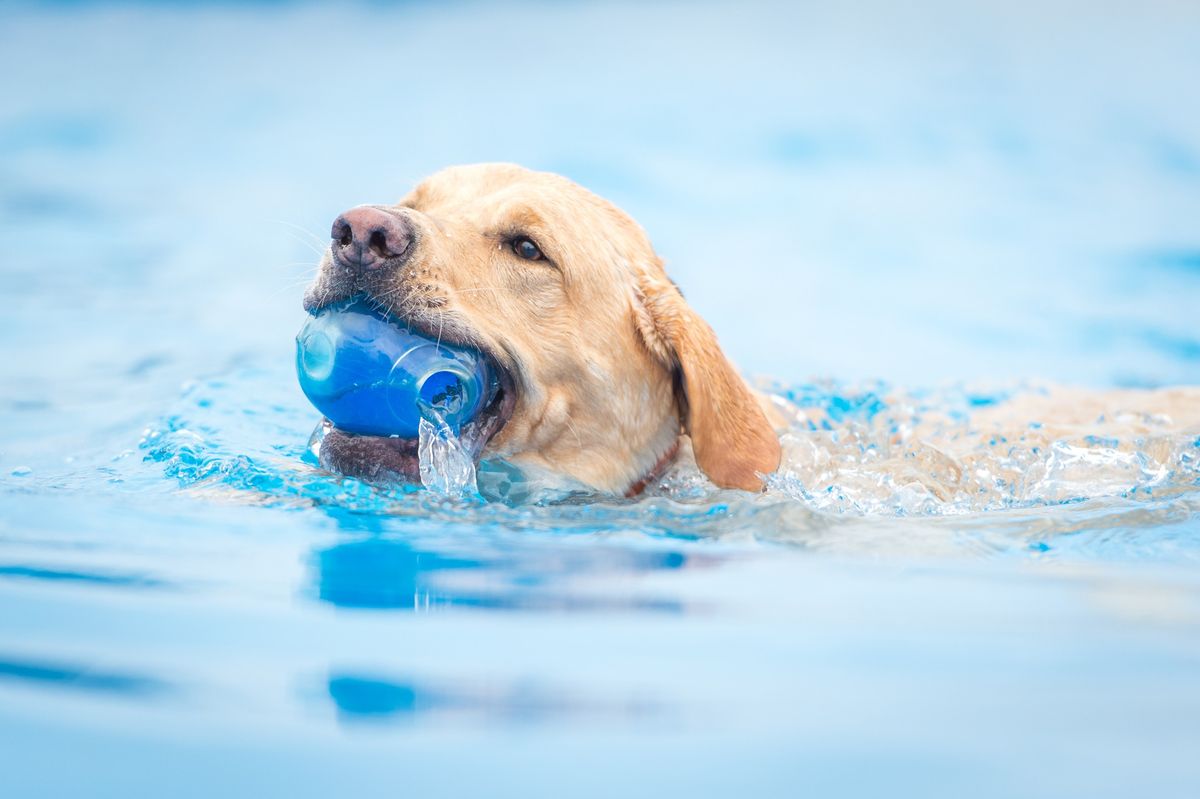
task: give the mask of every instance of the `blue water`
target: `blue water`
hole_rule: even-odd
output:
[[[0,795],[653,796],[1196,797],[1200,784],[1200,431],[1150,420],[1146,436],[1115,434],[1104,424],[1048,440],[1041,419],[954,457],[974,470],[947,490],[944,449],[894,438],[935,415],[942,445],[971,429],[972,420],[1048,383],[1107,387],[1200,384],[1200,85],[1199,12],[1193,4],[855,4],[853,8],[756,4],[172,4],[87,2],[7,5],[0,20],[0,279],[6,303],[0,322]],[[291,374],[300,296],[332,218],[350,205],[399,198],[414,181],[446,164],[498,159],[561,172],[618,202],[646,227],[675,277],[742,369],[771,380],[814,420],[792,436],[804,458],[762,498],[716,491],[681,473],[637,502],[449,501],[420,490],[382,490],[320,472],[305,457],[316,418]],[[906,459],[935,484],[888,482]]]

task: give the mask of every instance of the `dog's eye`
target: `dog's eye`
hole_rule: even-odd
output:
[[[530,239],[526,237],[520,237],[513,240],[510,245],[515,255],[523,259],[532,261],[543,260],[545,257],[536,244]]]

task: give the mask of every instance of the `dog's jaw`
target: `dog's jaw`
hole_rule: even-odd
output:
[[[324,468],[371,483],[420,482],[419,439],[351,434],[340,430],[325,421],[325,434],[320,447],[319,461]],[[516,385],[505,369],[496,368],[500,386],[497,396],[476,418],[465,424],[460,432],[459,440],[474,462],[478,463],[490,443],[504,427],[513,414],[518,397]]]

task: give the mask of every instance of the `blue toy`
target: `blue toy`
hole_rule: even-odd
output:
[[[361,300],[345,305],[327,308],[310,317],[297,336],[297,369],[302,390],[315,407],[338,429],[351,433],[410,438],[418,436],[423,407],[434,408],[456,434],[494,397],[498,384],[484,357],[476,350],[434,341],[407,329]]]

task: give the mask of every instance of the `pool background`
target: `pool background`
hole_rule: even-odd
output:
[[[770,516],[721,506],[467,513],[411,496],[390,516],[379,497],[336,482],[288,483],[314,420],[289,372],[301,290],[332,217],[351,204],[395,200],[418,178],[448,163],[502,159],[564,173],[620,204],[647,228],[675,278],[744,370],[792,383],[832,377],[831,398],[876,378],[910,388],[965,383],[986,394],[1032,379],[1100,386],[1200,383],[1200,55],[1195,4],[957,4],[818,6],[786,4],[250,4],[72,2],[5,6],[0,33],[0,277],[7,302],[0,326],[0,790],[2,795],[132,794],[765,795],[1195,796],[1200,789],[1200,580],[1196,558],[1200,505],[1194,497],[1115,513],[1111,504],[936,520],[820,516],[782,543]]]

